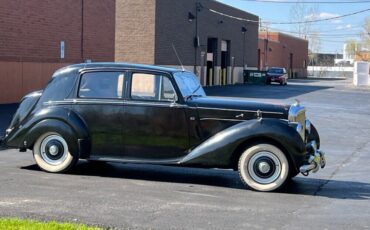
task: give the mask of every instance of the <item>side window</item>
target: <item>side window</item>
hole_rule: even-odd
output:
[[[123,97],[123,90],[124,74],[119,72],[90,72],[92,73],[87,73],[82,76],[80,84],[79,93],[79,98],[91,98],[114,99]]]
[[[171,82],[169,78],[165,76],[159,75],[139,73],[133,73],[132,77],[131,92],[131,98],[135,100],[163,101],[174,101],[177,99],[175,91]]]

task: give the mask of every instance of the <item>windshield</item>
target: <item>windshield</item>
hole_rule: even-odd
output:
[[[269,69],[268,72],[268,73],[283,74],[284,73],[283,69],[279,68],[271,68],[273,69]]]
[[[197,76],[192,73],[188,72],[178,72],[174,74],[174,77],[183,97],[196,96],[206,96],[206,95],[197,77]]]

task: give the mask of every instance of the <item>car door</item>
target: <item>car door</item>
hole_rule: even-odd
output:
[[[91,141],[91,158],[103,158],[110,157],[114,158],[122,156],[123,151],[122,144],[122,125],[123,101],[123,88],[125,77],[125,72],[105,71],[95,71],[91,72],[87,72],[81,75],[77,96],[73,103],[74,108],[87,124],[90,133]]]
[[[124,154],[127,158],[141,160],[155,161],[160,160],[169,160],[178,158],[184,156],[189,144],[188,127],[185,110],[185,106],[177,103],[177,96],[171,79],[169,75],[161,73],[145,72],[132,72],[130,76],[130,81],[128,87],[129,91],[125,105],[123,120]]]

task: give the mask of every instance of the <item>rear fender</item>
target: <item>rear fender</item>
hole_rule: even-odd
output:
[[[62,107],[50,107],[42,109],[36,113],[31,115],[18,127],[7,136],[6,141],[7,146],[22,149],[31,149],[38,138],[45,132],[56,132],[61,134],[68,142],[71,146],[71,152],[80,154],[81,157],[89,153],[90,145],[90,138],[87,126],[80,116],[68,108]]]
[[[295,130],[294,128],[290,127],[287,121],[267,118],[268,119],[258,119],[245,121],[222,131],[213,136],[192,150],[179,164],[192,165],[199,165],[212,167],[229,168],[233,168],[233,155],[237,148],[250,140],[261,140],[268,139],[280,144],[287,153],[296,168],[303,161],[305,152],[305,145],[299,134]]]

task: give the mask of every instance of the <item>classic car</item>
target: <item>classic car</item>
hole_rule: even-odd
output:
[[[324,152],[320,151],[320,140],[317,130],[305,116],[306,109],[297,102],[293,105],[258,103],[247,100],[207,97],[196,75],[190,72],[171,68],[121,63],[91,63],[71,65],[56,71],[45,89],[28,94],[22,99],[2,142],[6,146],[24,151],[28,149],[33,150],[33,156],[38,166],[46,172],[57,173],[65,172],[71,169],[80,158],[93,161],[154,164],[193,167],[228,169],[239,171],[241,181],[250,188],[259,191],[274,191],[283,187],[289,179],[301,173],[307,175],[311,172],[316,172],[325,166]]]
[[[271,84],[273,82],[279,83],[281,85],[287,85],[288,80],[288,76],[285,68],[275,67],[269,68],[266,74],[266,82],[267,84]]]

